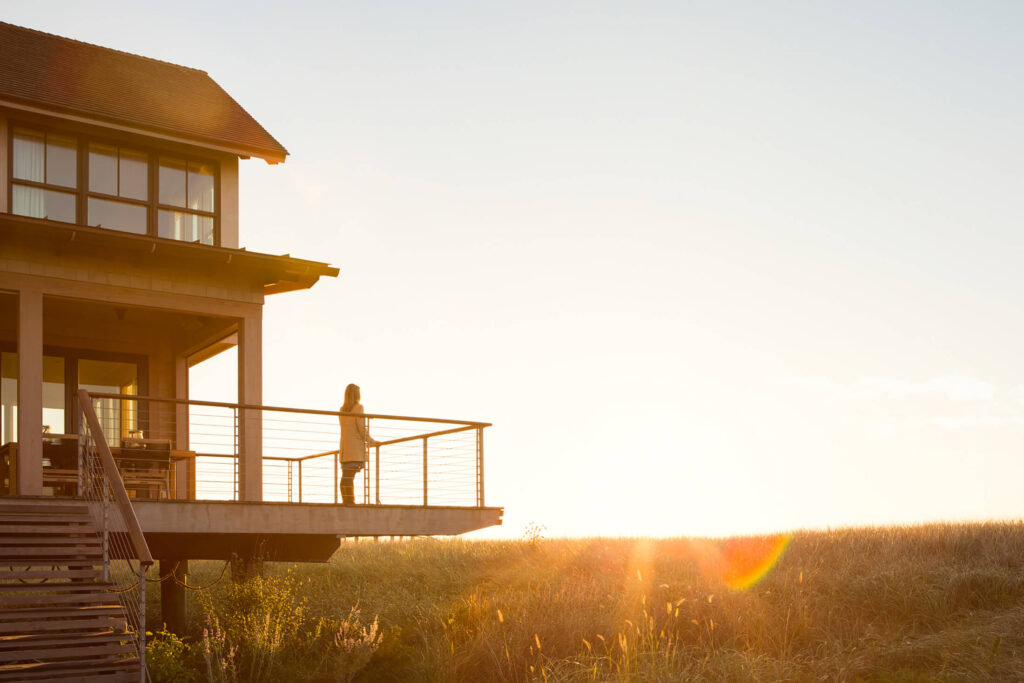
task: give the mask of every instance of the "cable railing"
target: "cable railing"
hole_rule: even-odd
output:
[[[154,561],[134,511],[118,465],[114,459],[99,418],[87,391],[79,390],[82,420],[79,438],[78,487],[79,496],[86,501],[102,542],[103,563],[102,574],[104,582],[115,584],[118,598],[124,610],[130,626],[126,639],[134,643],[140,664],[140,680],[144,683],[148,679],[145,661],[146,645],[145,604],[146,572]]]
[[[488,423],[459,420],[373,414],[361,415],[330,411],[100,393],[88,393],[88,399],[94,407],[131,496],[139,498],[209,500],[253,500],[312,503],[343,503],[340,487],[343,472],[338,455],[341,418],[364,419],[371,439],[364,454],[364,467],[354,478],[355,504],[484,507],[483,432]],[[258,497],[246,489],[245,480],[262,482]],[[258,479],[242,473],[255,465],[261,469]]]

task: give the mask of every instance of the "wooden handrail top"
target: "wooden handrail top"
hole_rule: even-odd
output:
[[[255,410],[340,417],[356,417],[445,424],[455,424],[473,427],[491,427],[492,423],[442,418],[431,418],[368,413],[352,413],[315,409],[291,408],[287,407],[232,403],[186,399],[180,399],[97,392],[87,392],[87,390],[79,390],[86,391],[88,396],[100,398],[156,402],[184,405],[195,405],[211,407],[230,408],[245,410]]]
[[[412,436],[411,436],[380,442],[377,444],[380,446],[390,445],[400,443],[419,440],[439,436],[469,431],[478,428],[472,424],[467,426]]]

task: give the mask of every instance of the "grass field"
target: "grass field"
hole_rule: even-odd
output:
[[[775,564],[752,585],[761,559],[778,553],[778,539],[717,541],[702,539],[542,539],[484,542],[441,540],[344,543],[329,563],[319,565],[265,564],[265,579],[235,585],[226,576],[205,592],[190,592],[190,633],[184,642],[156,638],[149,657],[156,680],[559,681],[795,680],[840,681],[1024,680],[1024,523],[835,530],[793,534]],[[190,583],[201,586],[217,580],[224,563],[195,562]],[[157,607],[158,586],[150,589],[150,606]],[[156,609],[150,610],[151,624],[160,623]]]

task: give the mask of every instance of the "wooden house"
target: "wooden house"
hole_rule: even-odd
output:
[[[338,502],[338,412],[263,405],[261,367],[280,360],[262,356],[263,304],[269,295],[293,296],[340,271],[324,262],[245,250],[239,220],[239,160],[284,163],[287,150],[204,72],[0,22],[0,520],[0,615],[0,680],[46,680],[95,674],[106,681],[146,674],[120,634],[133,632],[146,606],[120,606],[113,600],[116,571],[138,578],[155,558],[162,578],[163,616],[172,626],[181,626],[188,559],[324,561],[345,537],[456,534],[500,523],[502,509],[483,505],[483,422],[370,414],[370,429],[380,445],[369,449],[356,506]],[[189,368],[231,347],[237,350],[237,403],[189,400]],[[86,652],[86,640],[99,655],[59,654]],[[96,617],[108,606],[114,616]]]

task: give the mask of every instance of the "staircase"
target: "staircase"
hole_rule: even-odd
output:
[[[140,681],[141,673],[136,636],[128,631],[128,620],[114,584],[103,582],[103,544],[84,500],[14,497],[0,499],[0,681]]]

